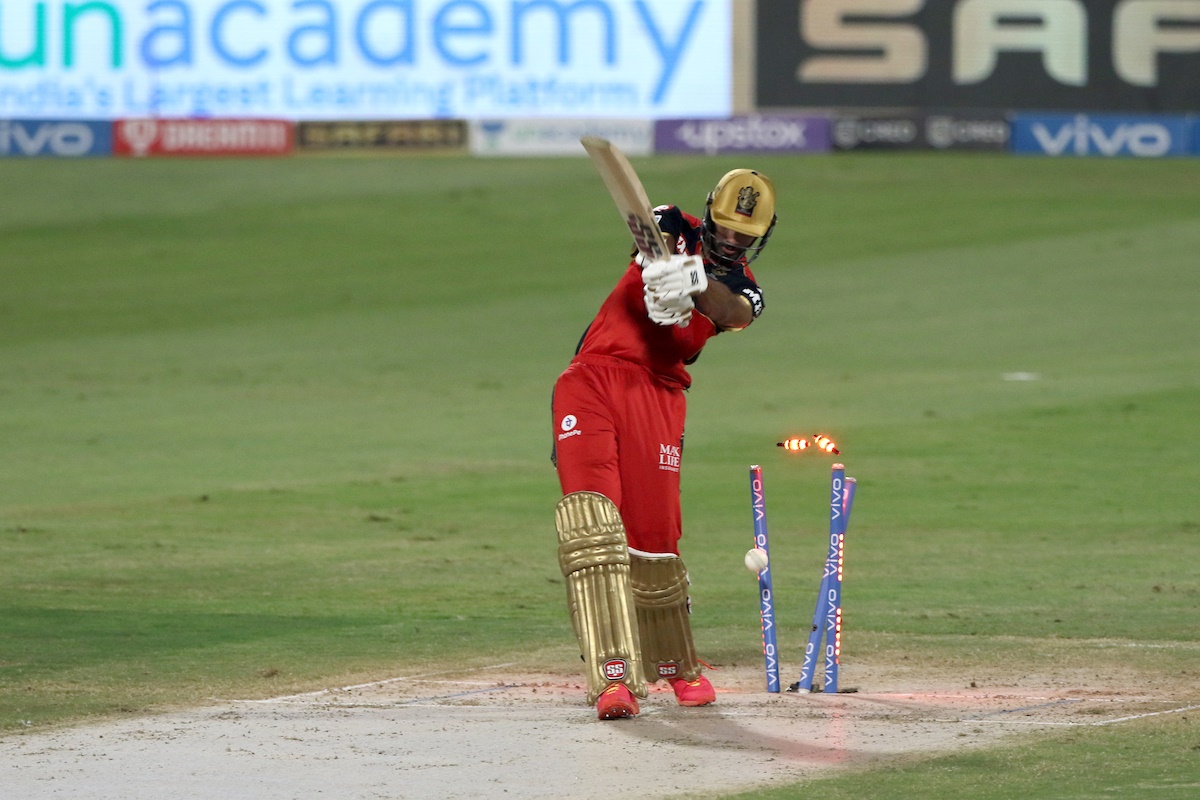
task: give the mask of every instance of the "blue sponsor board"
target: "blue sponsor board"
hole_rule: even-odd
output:
[[[656,122],[654,140],[655,152],[700,153],[711,155],[726,153],[825,153],[831,150],[831,118],[825,115],[750,115],[719,119],[665,119]]]
[[[1188,117],[1191,130],[1190,154],[1196,156],[1200,156],[1200,116],[1194,115]]]
[[[112,123],[107,121],[62,120],[45,119],[0,119],[0,157],[83,157],[112,155]]]
[[[1045,114],[1021,114],[1016,115],[1013,125],[1013,152],[1057,156],[1088,156],[1152,158],[1187,155],[1189,147],[1189,118],[1179,115]]]

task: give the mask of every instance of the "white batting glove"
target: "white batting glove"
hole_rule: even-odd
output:
[[[646,314],[654,324],[664,326],[677,325],[681,327],[687,327],[691,317],[691,297],[685,297],[686,303],[674,302],[669,305],[660,302],[651,294],[646,294]]]
[[[670,297],[660,297],[648,287],[644,289],[644,301],[649,318],[658,325],[663,326],[678,325],[685,328],[689,321],[695,304],[689,295],[674,295]]]
[[[633,259],[642,270],[655,262],[655,259],[646,256],[640,250],[634,253]],[[673,252],[672,252],[664,259],[660,259],[663,261],[668,261],[677,255]],[[668,241],[667,246],[668,251],[673,251],[673,247]]]
[[[643,282],[646,288],[662,298],[693,297],[705,291],[709,285],[701,257],[697,256],[673,255],[666,259],[650,262],[644,266],[642,273]]]

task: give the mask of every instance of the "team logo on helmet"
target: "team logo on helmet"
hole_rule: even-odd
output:
[[[753,212],[757,205],[760,193],[754,190],[753,186],[746,186],[739,189],[737,204],[735,209],[735,213],[745,216],[753,216]]]
[[[628,667],[627,662],[623,659],[612,659],[602,664],[602,669],[605,679],[612,681],[619,681],[625,678]]]

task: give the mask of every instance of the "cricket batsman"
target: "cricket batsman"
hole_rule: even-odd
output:
[[[554,461],[564,497],[555,508],[560,568],[566,580],[570,616],[586,667],[588,700],[603,721],[636,716],[649,683],[666,679],[682,706],[702,706],[715,702],[715,689],[702,672],[691,635],[687,572],[678,550],[682,531],[680,488],[688,372],[710,337],[748,327],[764,309],[763,294],[749,267],[766,246],[776,223],[774,187],[765,174],[740,168],[726,173],[708,195],[702,220],[668,204],[653,209],[673,256],[651,262],[636,254],[586,330],[568,367],[557,379],[553,393]]]

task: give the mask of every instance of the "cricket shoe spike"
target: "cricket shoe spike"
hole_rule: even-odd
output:
[[[694,680],[689,681],[682,678],[672,679],[670,683],[680,705],[692,707],[712,704],[716,698],[714,689],[708,679],[701,675]]]
[[[597,698],[596,707],[599,720],[611,720],[627,718],[637,716],[640,710],[637,700],[625,685],[620,683],[612,683]]]

